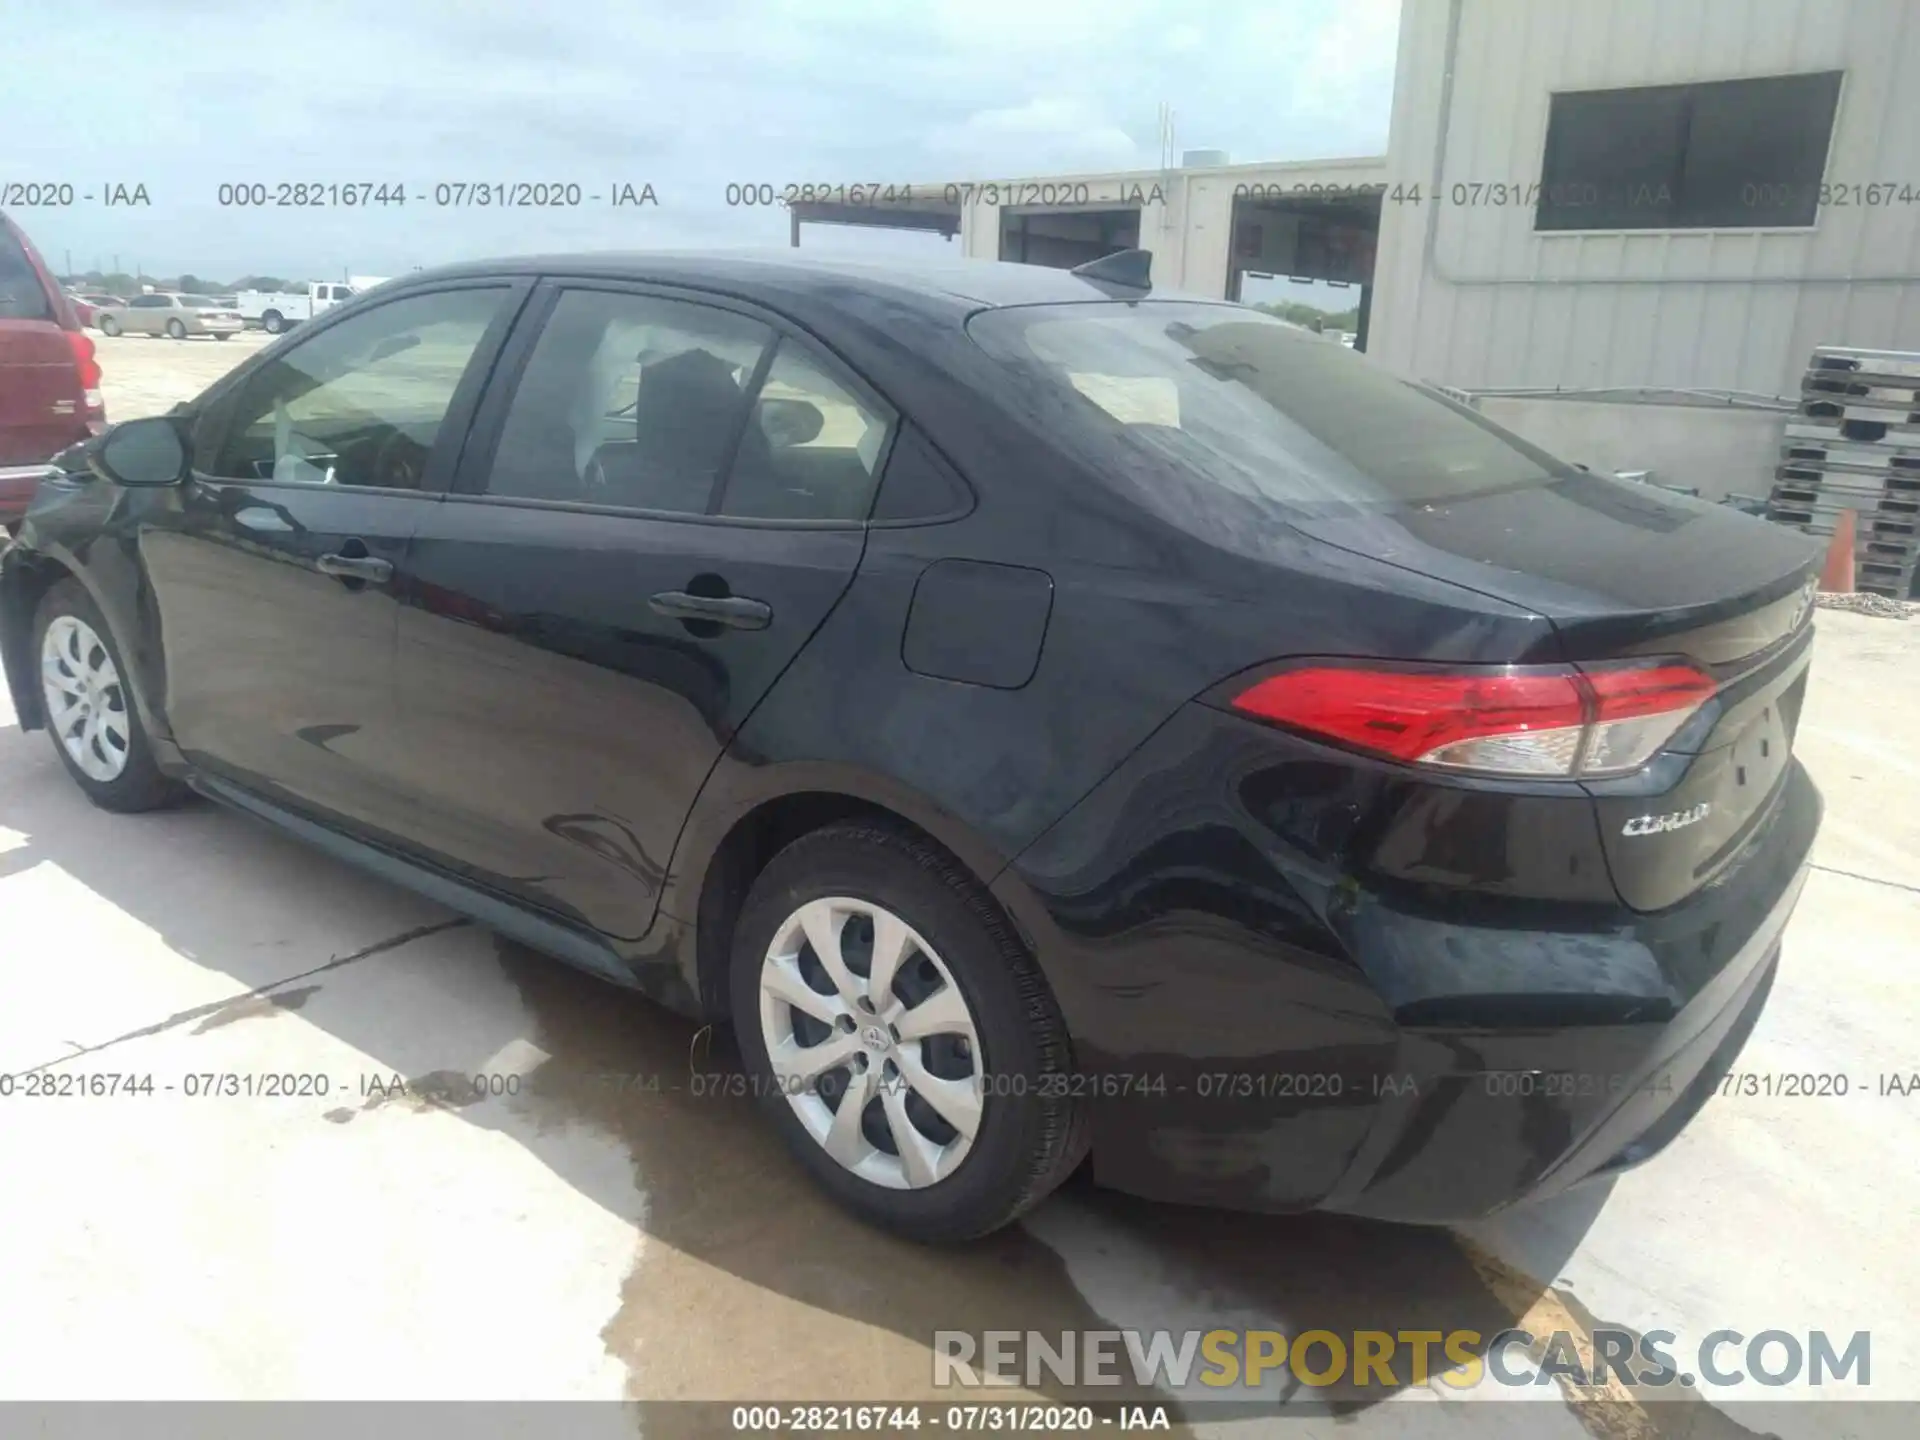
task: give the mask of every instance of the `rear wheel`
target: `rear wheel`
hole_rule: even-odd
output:
[[[126,813],[155,809],[182,799],[183,789],[158,771],[125,679],[125,667],[96,606],[78,583],[68,579],[52,587],[37,613],[35,635],[47,729],[65,767],[89,798],[104,809]]]
[[[186,330],[183,323],[176,319],[170,319],[166,325],[166,332],[169,337],[175,340],[183,340],[186,336]]]
[[[214,338],[220,341],[225,341],[231,338],[230,333],[224,332],[216,332]]]
[[[917,835],[877,822],[847,822],[806,835],[776,856],[754,883],[736,927],[730,979],[733,1025],[756,1094],[795,1155],[820,1184],[863,1218],[919,1241],[954,1242],[991,1232],[1016,1218],[1065,1180],[1087,1149],[1085,1117],[1064,1081],[1072,1068],[1067,1030],[1044,980],[983,887],[949,855]]]
[[[283,332],[286,327],[284,317],[277,311],[269,310],[263,314],[261,324],[266,333],[277,335]]]

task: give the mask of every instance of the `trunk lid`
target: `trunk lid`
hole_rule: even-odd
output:
[[[1685,898],[1720,873],[1764,820],[1785,781],[1810,661],[1812,608],[1821,548],[1800,532],[1648,486],[1573,471],[1555,481],[1374,513],[1302,518],[1297,528],[1325,543],[1465,586],[1541,613],[1554,626],[1569,661],[1584,666],[1635,658],[1683,655],[1714,675],[1719,691],[1645,771],[1622,779],[1588,781],[1610,868],[1622,900],[1637,910],[1660,910]]]

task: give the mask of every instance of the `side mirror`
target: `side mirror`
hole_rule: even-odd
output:
[[[120,423],[101,437],[89,454],[90,467],[99,477],[125,487],[156,487],[180,484],[185,478],[189,462],[185,446],[175,422],[167,417],[149,417]]]

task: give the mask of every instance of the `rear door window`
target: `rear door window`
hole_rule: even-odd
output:
[[[733,311],[659,296],[569,288],[561,293],[512,396],[484,490],[490,496],[606,505],[648,511],[705,514],[747,422],[749,392],[774,335],[769,327]]]
[[[1565,471],[1561,463],[1434,390],[1407,382],[1327,337],[1236,305],[1149,303],[1007,307],[974,316],[968,330],[989,353],[1032,378],[1031,400],[1050,427],[1063,427],[1103,472],[1163,493],[1164,499],[1195,486],[1227,491],[1261,507],[1312,513],[1433,503],[1546,481]]]

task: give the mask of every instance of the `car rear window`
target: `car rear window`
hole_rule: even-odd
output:
[[[55,321],[57,317],[45,286],[21,243],[9,225],[0,224],[0,319],[17,319]]]
[[[1385,510],[1549,481],[1566,472],[1563,464],[1431,388],[1409,383],[1330,338],[1240,306],[1150,302],[1013,307],[981,312],[968,328],[987,353],[1039,380],[1039,390],[1065,402],[1048,410],[1094,452],[1088,457],[1106,474],[1181,490],[1195,484],[1225,489],[1264,510],[1273,507],[1313,514],[1356,508]]]
[[[183,305],[194,308],[218,308],[220,302],[210,296],[189,294],[183,294],[179,298]]]

